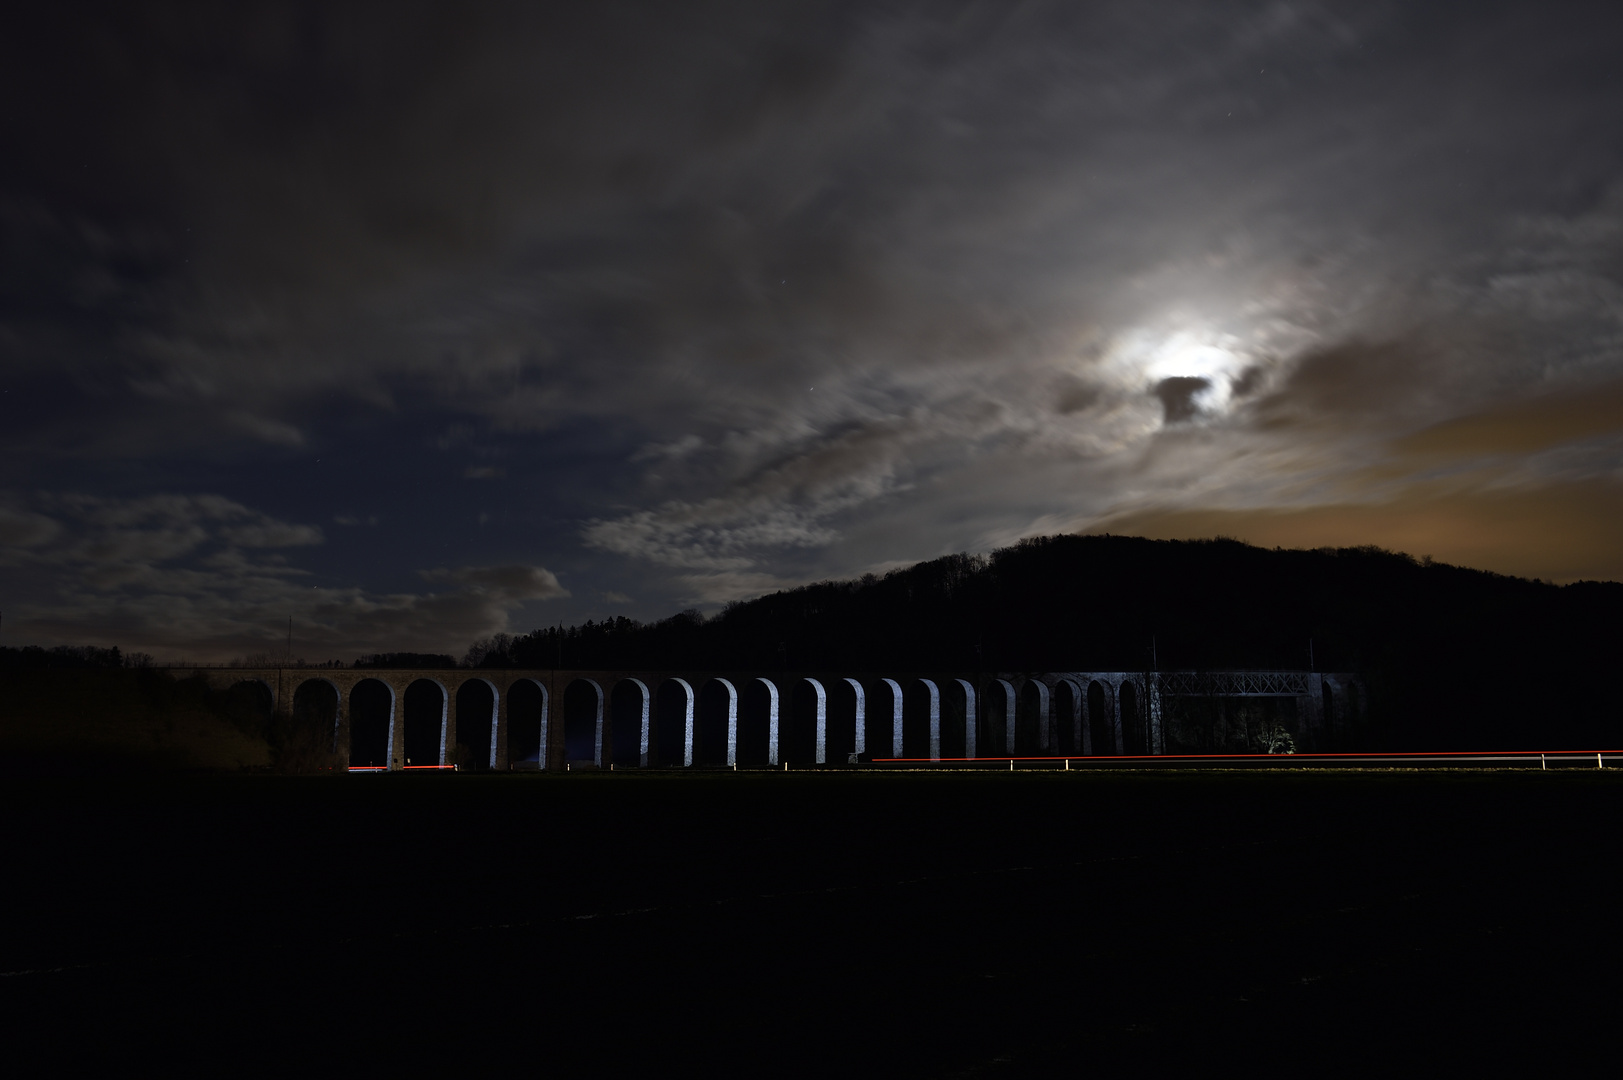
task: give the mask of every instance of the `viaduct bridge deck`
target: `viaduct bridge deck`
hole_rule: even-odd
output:
[[[991,758],[1023,754],[1165,754],[1169,718],[1183,701],[1268,698],[1293,700],[1300,733],[1310,747],[1328,748],[1362,709],[1363,683],[1355,674],[1300,671],[1133,672],[1105,671],[850,674],[734,671],[293,668],[170,668],[177,677],[198,676],[219,689],[255,682],[268,689],[273,710],[314,709],[331,715],[334,750],[347,765],[393,770],[464,762],[472,767],[496,769],[560,769],[565,767],[826,764],[888,757]]]

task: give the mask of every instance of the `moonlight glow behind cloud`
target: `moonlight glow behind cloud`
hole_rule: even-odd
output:
[[[5,35],[0,227],[3,231],[0,567],[8,641],[109,643],[198,658],[258,652],[293,626],[311,658],[384,648],[456,650],[483,633],[621,613],[645,617],[1062,529],[1239,537],[1270,545],[1379,544],[1486,568],[1562,580],[1623,575],[1623,142],[1623,23],[1599,5],[1256,4],[595,5],[561,16],[530,6],[112,5],[100,17],[42,15]]]

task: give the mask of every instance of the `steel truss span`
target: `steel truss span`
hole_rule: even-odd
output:
[[[1242,672],[1162,672],[1158,675],[1162,696],[1301,697],[1310,695],[1313,674],[1305,672],[1274,671]]]

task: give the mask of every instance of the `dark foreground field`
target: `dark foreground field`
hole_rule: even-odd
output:
[[[1334,1075],[1394,1068],[1466,1069],[1611,1055],[1618,1039],[1621,774],[1595,770],[1541,773],[1180,774],[363,776],[320,778],[163,776],[7,782],[7,907],[0,981],[8,1063],[66,1069],[81,1060],[195,1062],[213,1070],[455,1067],[477,1073],[516,1067],[573,1076],[677,1068],[705,1073],[989,1076],[1162,1072],[1169,1066]]]

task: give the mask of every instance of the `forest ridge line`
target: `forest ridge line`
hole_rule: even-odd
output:
[[[1262,549],[1232,540],[1159,541],[1133,537],[1068,535],[1031,538],[985,555],[950,555],[879,575],[807,585],[730,605],[708,617],[690,610],[650,624],[619,618],[478,641],[461,659],[439,654],[380,654],[360,658],[355,666],[398,668],[453,667],[570,670],[960,671],[1329,670],[1361,672],[1369,684],[1370,706],[1402,746],[1514,745],[1532,738],[1602,746],[1622,742],[1623,697],[1610,678],[1623,645],[1623,583],[1582,582],[1561,586],[1444,564],[1370,547],[1309,550]],[[24,660],[17,650],[5,650],[7,667]]]

